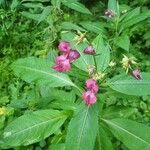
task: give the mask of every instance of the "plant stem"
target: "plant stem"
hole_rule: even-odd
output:
[[[97,56],[93,55],[94,62],[96,70],[97,73],[97,66],[96,57]]]

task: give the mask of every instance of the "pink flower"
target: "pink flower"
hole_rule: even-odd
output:
[[[114,13],[112,10],[106,10],[105,12],[105,16],[109,17],[110,18],[114,17],[115,14]]]
[[[139,69],[136,69],[132,71],[132,75],[135,79],[140,80],[141,78],[141,74]]]
[[[97,84],[96,80],[92,79],[90,79],[86,81],[86,86],[87,90],[92,91],[90,92],[97,93],[99,89],[99,88]]]
[[[66,72],[70,70],[71,69],[71,65],[70,64],[69,59],[65,58],[67,57],[63,55],[59,56],[57,56],[56,59],[56,63],[52,68],[57,71],[60,72]]]
[[[82,96],[83,99],[86,104],[89,105],[96,103],[97,98],[96,98],[95,94],[90,91],[87,91],[83,93]]]
[[[58,47],[60,51],[61,52],[65,53],[69,53],[71,48],[70,45],[70,43],[65,41],[63,41],[59,43]]]
[[[76,50],[71,50],[68,54],[67,58],[68,58],[70,62],[72,62],[79,58],[80,57],[80,53]]]
[[[89,46],[84,49],[84,53],[87,54],[91,55],[95,54],[95,51],[93,47],[91,46]]]

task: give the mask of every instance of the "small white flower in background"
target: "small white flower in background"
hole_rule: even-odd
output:
[[[113,61],[112,60],[109,64],[110,67],[114,67],[116,64],[117,63]]]
[[[125,55],[123,55],[123,58],[121,62],[123,67],[126,71],[127,74],[130,68],[131,70],[131,66],[132,64],[136,65],[137,64],[135,60],[137,59],[134,57],[128,57]]]

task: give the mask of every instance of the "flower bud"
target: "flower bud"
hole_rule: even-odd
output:
[[[68,58],[70,62],[72,62],[79,58],[80,57],[80,53],[76,50],[71,50],[68,54],[67,58]]]
[[[95,51],[93,47],[91,46],[89,46],[84,49],[84,54],[88,54],[91,55],[95,54]]]
[[[90,91],[87,91],[83,93],[82,96],[83,99],[86,104],[89,105],[96,103],[97,99],[95,95],[95,94]]]
[[[70,43],[65,41],[63,41],[59,43],[58,47],[60,51],[61,52],[65,53],[69,53],[71,48],[70,45]]]
[[[105,16],[109,17],[110,18],[114,17],[115,13],[111,10],[106,10],[105,12]]]
[[[57,71],[60,72],[66,72],[70,70],[71,68],[70,62],[69,59],[65,58],[67,57],[63,55],[59,56],[57,56],[56,59],[56,63],[52,68]]]
[[[99,88],[97,84],[96,80],[92,79],[90,79],[86,81],[86,86],[87,90],[88,90],[96,94],[98,92]]]
[[[139,69],[136,69],[132,71],[132,75],[135,79],[140,80],[141,78],[141,74]]]

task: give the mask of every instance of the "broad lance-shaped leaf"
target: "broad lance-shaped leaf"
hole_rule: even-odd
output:
[[[18,118],[12,122],[5,128],[3,136],[4,143],[9,146],[30,145],[28,144],[31,144],[37,142],[49,136],[58,130],[64,122],[66,120],[67,116],[65,113],[66,112],[62,112],[55,110],[39,110],[41,111],[37,111],[27,114],[26,114]]]
[[[118,75],[114,77],[110,80],[109,80],[107,84],[112,88],[112,89],[125,94],[130,95],[135,95],[139,96],[150,95],[150,73],[141,73],[141,78],[140,80],[136,80],[135,78],[130,75]]]
[[[66,1],[62,3],[64,4],[64,5],[72,9],[82,13],[89,14],[91,15],[92,14],[83,4],[78,2],[75,2],[71,1],[73,2],[69,1],[68,2]]]
[[[93,40],[92,44],[94,47],[96,51],[96,54],[100,54],[97,56],[95,56],[96,58],[97,67],[98,71],[103,71],[108,67],[110,59],[110,51],[109,47],[105,45],[104,41],[101,34],[100,34]]]
[[[98,127],[98,113],[96,105],[91,106],[87,106],[84,104],[80,110],[76,113],[74,117],[71,121],[68,128],[68,132],[66,140],[66,150],[93,150],[96,138]]]
[[[125,119],[119,119],[119,118],[117,119],[108,120],[102,119],[106,124],[107,124],[110,129],[110,130],[116,137],[117,138],[125,144],[129,149],[134,150],[142,150],[142,149],[146,150],[150,150],[150,127],[147,126],[136,122],[134,121],[129,120]]]
[[[101,22],[94,22],[88,21],[85,21],[78,23],[84,28],[89,31],[96,33],[97,34],[106,32],[105,31],[105,30],[103,26],[102,24],[101,26]]]
[[[17,76],[20,77],[27,82],[36,82],[51,86],[52,87],[58,87],[69,86],[73,86],[78,88],[69,78],[66,74],[60,73],[58,73],[51,68],[51,66],[52,66],[50,62],[46,60],[32,57],[28,58],[26,58],[17,60],[17,61],[12,64],[12,68]]]

